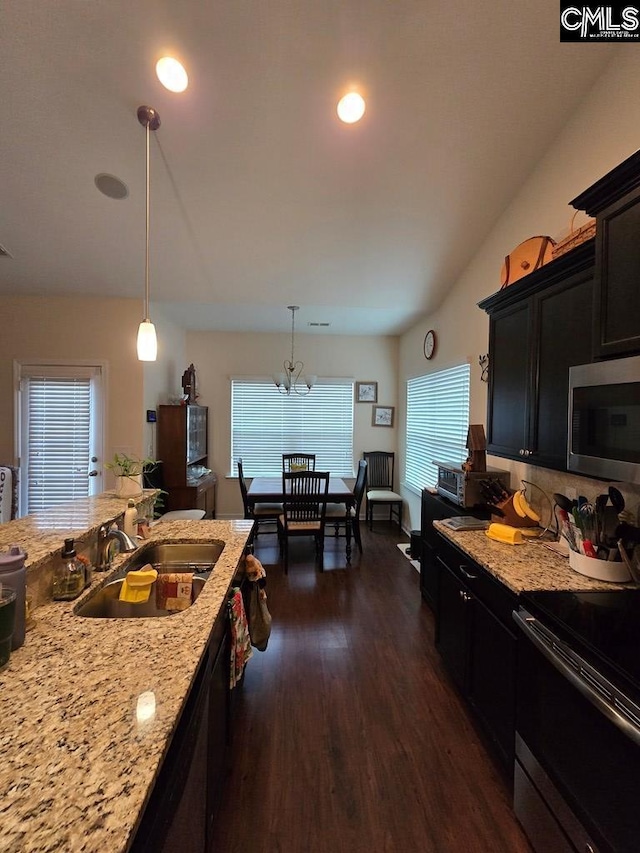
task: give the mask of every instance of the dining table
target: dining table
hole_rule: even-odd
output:
[[[353,491],[342,478],[330,476],[326,499],[326,503],[345,504],[345,519],[346,559],[349,564],[351,558],[351,509],[355,507],[355,497]],[[248,487],[247,496],[250,503],[282,503],[285,499],[282,477],[254,477]]]

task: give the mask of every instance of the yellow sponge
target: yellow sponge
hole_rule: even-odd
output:
[[[153,569],[150,564],[146,564],[140,570],[128,572],[122,584],[119,595],[119,600],[131,603],[144,603],[148,601],[153,583],[155,582],[158,574],[157,570]]]
[[[523,544],[525,540],[521,530],[512,526],[499,523],[492,523],[486,531],[486,535],[490,538],[502,543],[514,545],[517,544]]]

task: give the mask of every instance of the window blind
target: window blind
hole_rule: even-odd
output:
[[[320,379],[308,395],[301,397],[294,394],[287,396],[280,393],[269,378],[254,379],[234,378],[231,382],[231,473],[237,474],[236,459],[242,458],[246,475],[250,477],[280,475],[282,471],[282,454],[292,452],[316,453],[316,470],[329,471],[336,476],[354,477],[353,462],[353,379]]]
[[[27,414],[26,431],[27,443],[26,464],[27,513],[31,513],[89,495],[88,475],[91,444],[91,378],[31,376],[25,378]]]
[[[419,492],[426,487],[435,487],[437,480],[437,468],[433,461],[460,465],[468,455],[466,444],[469,422],[469,400],[470,366],[465,364],[412,379],[407,382],[406,461],[405,484]]]

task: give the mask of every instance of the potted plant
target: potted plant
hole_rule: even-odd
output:
[[[143,490],[142,476],[145,469],[156,464],[156,460],[149,458],[141,458],[125,454],[115,453],[113,459],[109,462],[105,463],[105,467],[113,472],[115,477],[115,492],[117,497],[124,498],[136,497],[141,495]]]

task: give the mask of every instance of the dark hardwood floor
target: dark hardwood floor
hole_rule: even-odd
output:
[[[373,533],[362,528],[364,555],[355,554],[351,567],[345,567],[344,540],[327,540],[324,573],[315,568],[309,543],[293,542],[288,577],[280,566],[274,536],[260,534],[255,551],[267,570],[268,603],[273,618],[272,637],[264,654],[254,650],[242,687],[235,696],[232,765],[217,823],[213,849],[217,853],[301,853],[411,851],[415,853],[530,853],[530,848],[512,812],[509,787],[490,758],[464,706],[447,677],[433,644],[434,624],[431,611],[420,599],[418,572],[395,545],[404,538],[396,527],[381,523]]]

